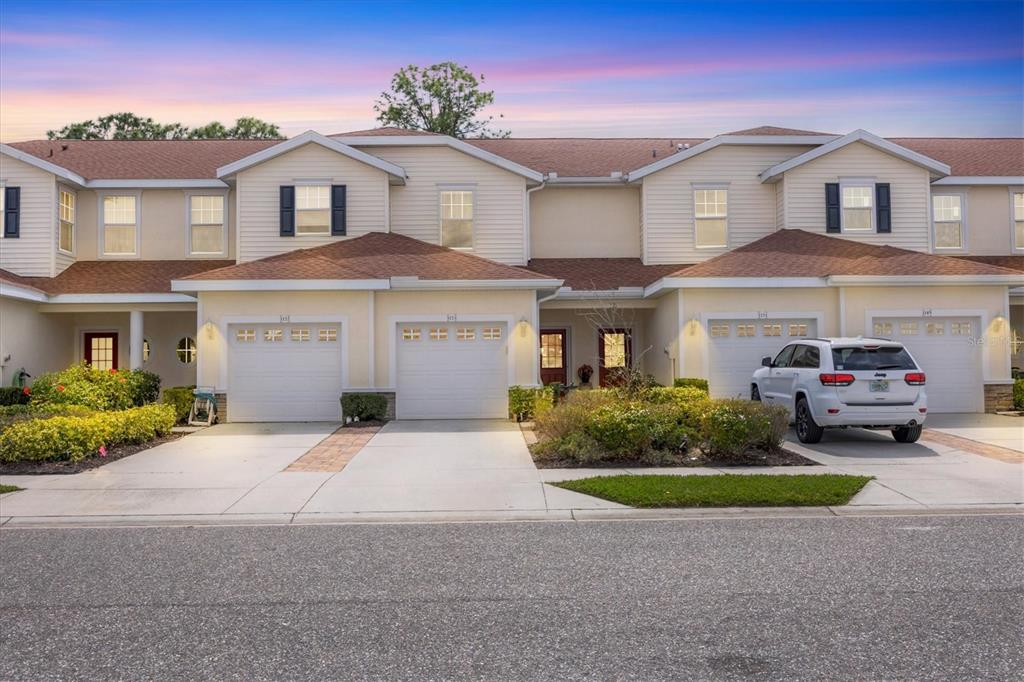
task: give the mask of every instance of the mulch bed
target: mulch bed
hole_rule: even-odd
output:
[[[639,468],[662,467],[707,467],[724,468],[736,466],[816,466],[820,464],[793,452],[782,448],[771,453],[751,452],[744,460],[723,462],[709,458],[701,454],[681,455],[667,462],[655,463],[639,461],[620,460],[581,464],[573,460],[555,460],[534,456],[535,465],[539,468]]]
[[[41,461],[0,462],[0,475],[36,475],[59,474],[73,474],[97,468],[126,457],[162,444],[176,440],[186,435],[185,433],[172,433],[168,435],[145,443],[122,445],[109,448],[105,457],[95,455],[75,462],[65,461]]]

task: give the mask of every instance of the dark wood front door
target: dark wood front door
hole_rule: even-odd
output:
[[[118,368],[118,334],[109,332],[102,332],[98,333],[85,333],[83,338],[84,354],[84,361],[95,369],[108,370]]]
[[[601,329],[599,333],[599,383],[601,387],[613,385],[616,370],[632,366],[631,331],[626,329]]]
[[[565,329],[542,329],[540,337],[540,378],[544,385],[555,383],[568,384],[567,361],[567,335]]]

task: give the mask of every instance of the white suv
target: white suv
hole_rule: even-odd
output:
[[[799,440],[804,443],[819,443],[825,428],[860,427],[874,429],[890,429],[897,442],[912,443],[920,437],[927,412],[925,375],[902,344],[885,339],[859,338],[806,339],[785,346],[774,358],[766,357],[762,360],[763,367],[754,372],[751,385],[751,399],[786,406],[795,425]]]

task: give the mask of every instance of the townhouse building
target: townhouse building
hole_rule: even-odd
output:
[[[225,418],[235,421],[333,420],[339,418],[339,396],[350,391],[388,394],[399,418],[505,417],[509,386],[577,382],[581,365],[594,368],[593,384],[606,383],[613,368],[631,365],[667,384],[680,377],[706,377],[715,396],[748,396],[752,370],[794,337],[875,336],[901,340],[927,372],[930,408],[939,412],[976,412],[1008,408],[1024,330],[1024,139],[883,138],[862,130],[841,135],[763,126],[704,139],[465,139],[391,128],[327,135],[310,132],[282,141],[120,141],[42,140],[0,145],[0,362],[5,385],[22,369],[34,376],[83,360],[101,368],[141,367],[159,373],[165,386],[199,384],[217,392]]]

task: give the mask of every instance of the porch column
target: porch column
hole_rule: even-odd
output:
[[[129,323],[130,351],[129,365],[130,369],[136,369],[141,367],[143,363],[143,340],[144,336],[143,321],[143,312],[140,310],[131,310]]]

